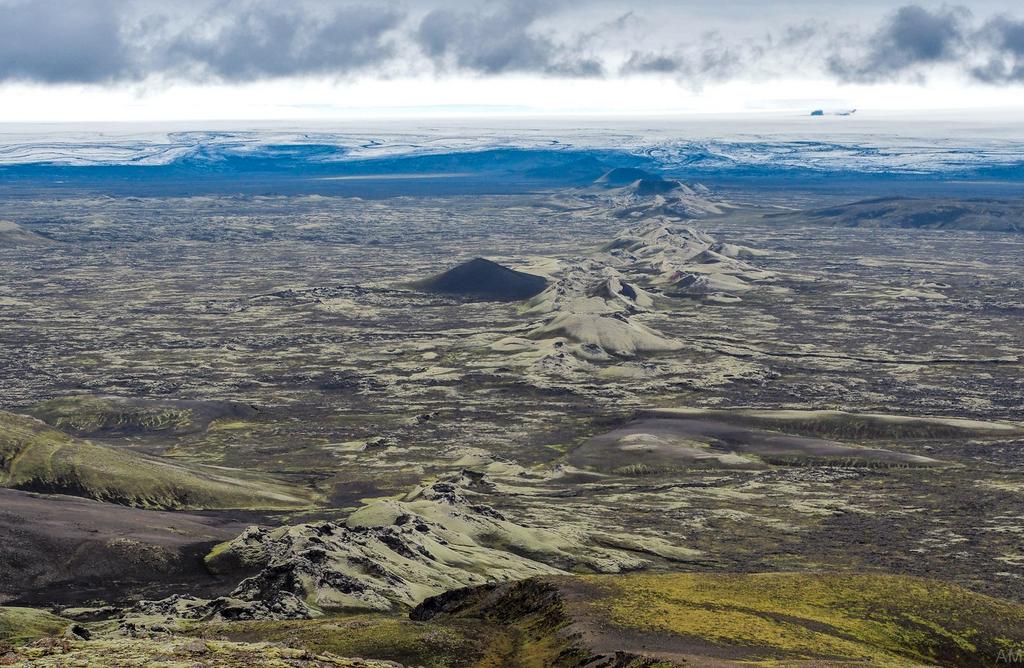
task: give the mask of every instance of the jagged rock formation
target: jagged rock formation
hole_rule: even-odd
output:
[[[312,617],[328,611],[376,610],[385,611],[412,607],[427,597],[455,588],[577,570],[616,572],[638,568],[646,562],[623,551],[592,545],[589,536],[574,528],[549,529],[520,525],[487,505],[475,501],[472,487],[483,483],[481,475],[467,473],[414,490],[402,500],[373,503],[352,514],[344,523],[320,522],[270,529],[252,527],[235,539],[212,550],[205,563],[214,572],[224,575],[251,573],[227,596],[210,601],[185,596],[138,604],[128,617],[164,616],[206,619],[272,619]]]

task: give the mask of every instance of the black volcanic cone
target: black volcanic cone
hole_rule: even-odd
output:
[[[544,290],[548,282],[542,277],[510,269],[492,261],[482,258],[476,258],[455,267],[441,274],[416,283],[415,287],[425,291],[457,295],[483,300],[496,301],[516,301],[529,298]]]

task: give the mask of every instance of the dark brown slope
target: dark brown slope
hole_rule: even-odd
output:
[[[202,558],[212,545],[236,537],[248,524],[215,516],[134,509],[75,497],[42,495],[0,488],[0,602],[40,603],[131,600],[142,594],[155,598],[185,589],[192,593],[217,590],[220,585],[203,566]]]

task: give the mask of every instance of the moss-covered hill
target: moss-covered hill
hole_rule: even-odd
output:
[[[727,666],[744,664],[828,666],[996,666],[1003,658],[1024,650],[1024,606],[983,596],[950,584],[908,577],[870,574],[721,574],[685,573],[540,578],[518,583],[452,593],[426,601],[413,616],[433,620],[472,618],[518,631],[517,658],[521,665],[579,667],[599,657],[626,656],[637,665]]]
[[[582,581],[597,587],[591,606],[615,625],[626,629],[656,631],[737,649],[746,658],[769,659],[850,659],[881,665],[986,665],[995,663],[1000,652],[1024,648],[1024,607],[967,591],[954,585],[909,577],[880,575],[771,573],[739,575],[717,574],[636,575],[622,578],[585,577]]]
[[[238,471],[187,465],[73,438],[33,418],[0,411],[0,486],[40,492],[72,495],[145,508],[178,509],[281,509],[307,506],[311,502],[305,492],[267,477]]]
[[[31,608],[19,607],[0,607],[0,643],[5,643],[15,646],[19,646],[39,638],[58,634],[69,625],[69,621],[45,611]]]

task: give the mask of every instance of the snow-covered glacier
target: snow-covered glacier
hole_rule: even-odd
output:
[[[294,123],[230,123],[77,125],[9,124],[0,127],[0,169],[22,166],[157,166],[255,161],[265,166],[326,165],[502,149],[617,153],[670,173],[693,176],[708,175],[778,174],[790,172],[969,176],[984,170],[1000,170],[1010,175],[1024,173],[1024,120],[998,114],[979,118],[934,114],[926,117],[862,113],[849,117],[767,116],[618,119],[482,119],[423,122],[400,120]]]

